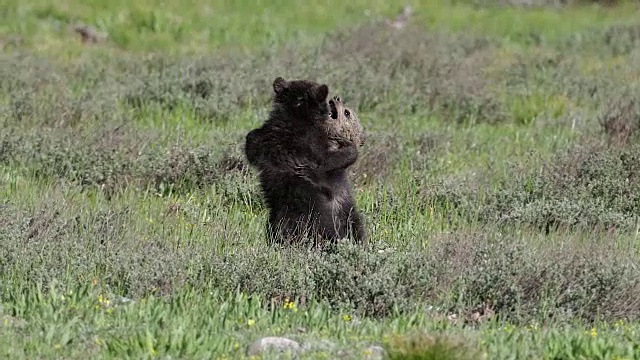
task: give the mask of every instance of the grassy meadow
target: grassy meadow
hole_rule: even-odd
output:
[[[4,0],[0,15],[0,357],[11,359],[242,359],[248,345],[264,336],[283,336],[301,343],[300,359],[380,359],[370,346],[382,346],[388,359],[640,359],[640,8],[637,2],[575,1],[563,6],[542,0],[529,7],[515,1],[427,0],[395,1],[244,1]],[[370,238],[367,248],[342,242],[335,253],[326,254],[300,247],[270,248],[263,237],[267,213],[259,192],[256,172],[247,165],[242,152],[245,134],[267,119],[275,76],[323,81],[357,111],[368,137],[351,175]],[[82,22],[107,35],[104,41],[84,44],[72,28]],[[387,25],[409,3],[414,11],[401,30]]]

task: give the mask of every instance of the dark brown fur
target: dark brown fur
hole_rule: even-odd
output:
[[[332,243],[346,236],[361,242],[365,241],[364,225],[355,205],[350,184],[346,176],[346,169],[357,160],[357,144],[335,139],[330,140],[326,127],[327,121],[333,121],[327,100],[329,87],[305,80],[286,81],[278,77],[273,83],[274,93],[273,107],[268,119],[263,126],[248,133],[245,145],[245,154],[250,164],[258,169],[262,191],[269,211],[268,232],[270,241],[284,242],[298,241],[305,236],[315,240],[327,240]],[[331,141],[340,142],[338,147],[329,146]]]

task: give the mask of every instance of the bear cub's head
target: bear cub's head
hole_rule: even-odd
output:
[[[302,125],[316,124],[324,121],[328,118],[330,111],[327,99],[330,90],[326,84],[319,84],[315,82],[307,80],[294,80],[288,81],[279,76],[274,81],[273,86],[274,92],[273,105],[275,110],[280,111],[287,114],[290,119]]]
[[[357,114],[351,109],[345,106],[340,97],[335,96],[329,100],[330,115],[328,121],[324,122],[325,130],[332,143],[331,146],[335,147],[344,142],[352,143],[361,146],[365,144],[365,137]]]

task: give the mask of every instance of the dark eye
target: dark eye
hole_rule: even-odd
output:
[[[350,111],[345,109],[344,112],[345,115],[348,119],[350,116]]]

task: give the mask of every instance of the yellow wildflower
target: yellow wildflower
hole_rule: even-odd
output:
[[[98,297],[98,301],[101,305],[105,306],[109,306],[110,304],[110,300],[105,297],[101,295]]]
[[[343,321],[348,322],[352,320],[352,317],[350,315],[346,314],[342,316]]]
[[[250,318],[250,319],[247,320],[247,325],[249,326],[253,326],[255,324],[255,320]]]
[[[297,311],[297,307],[295,303],[295,302],[289,300],[289,298],[285,298],[284,305],[282,306],[286,309],[289,309],[295,312]]]

